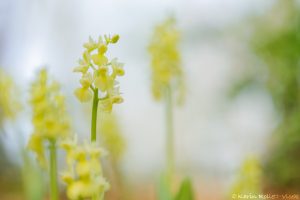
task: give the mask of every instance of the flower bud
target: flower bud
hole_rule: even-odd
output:
[[[117,43],[119,39],[119,35],[118,34],[114,35],[111,39],[111,43]]]

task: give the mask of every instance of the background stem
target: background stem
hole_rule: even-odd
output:
[[[173,121],[173,111],[172,92],[170,87],[168,85],[165,90],[165,95],[166,107],[165,111],[166,111],[166,149],[167,169],[167,178],[169,183],[169,185],[172,181],[174,166],[174,140]]]
[[[96,135],[97,121],[97,117],[98,103],[99,99],[98,98],[98,89],[96,89],[98,88],[94,89],[93,106],[92,109],[92,113],[91,130],[91,140],[92,142],[96,141]]]
[[[51,140],[50,143],[49,147],[50,153],[50,190],[51,188],[50,193],[51,193],[50,196],[51,200],[58,200],[58,194],[57,177],[57,166],[56,149],[56,144],[55,140]]]

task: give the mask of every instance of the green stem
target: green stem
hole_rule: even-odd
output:
[[[170,87],[166,87],[165,93],[166,105],[166,130],[166,149],[167,169],[167,177],[169,184],[172,182],[173,173],[174,169],[174,139],[173,120],[173,107],[172,96],[172,92]]]
[[[50,153],[50,189],[51,195],[50,193],[51,199],[52,200],[58,200],[58,194],[57,177],[57,166],[56,149],[56,144],[55,140],[51,140],[50,143],[49,147]]]
[[[96,89],[98,88],[94,89],[93,106],[92,109],[92,113],[91,130],[91,141],[94,142],[96,141],[96,134],[97,122],[97,118],[98,102],[99,102],[98,95],[98,89]]]

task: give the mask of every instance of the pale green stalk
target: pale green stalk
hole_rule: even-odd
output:
[[[172,93],[171,89],[168,85],[165,90],[165,100],[166,106],[165,110],[166,124],[166,151],[167,167],[167,179],[169,183],[169,185],[172,181],[174,169],[174,161],[175,157],[174,152],[174,139],[173,120],[173,110]]]
[[[58,194],[57,177],[57,163],[56,148],[56,144],[55,140],[51,140],[50,143],[49,147],[50,155],[50,196],[51,200],[58,200]]]
[[[97,122],[97,118],[98,102],[99,102],[98,95],[98,90],[96,87],[94,90],[93,104],[92,111],[91,131],[91,141],[94,142],[96,141],[96,136]]]
[[[96,136],[97,136],[96,132],[97,128],[97,123],[98,105],[100,98],[99,100],[98,94],[98,90],[96,87],[94,90],[93,88],[94,94],[93,100],[92,113],[91,130],[91,142],[96,142]],[[93,196],[91,200],[97,200],[97,196]],[[102,196],[101,200],[103,198]]]

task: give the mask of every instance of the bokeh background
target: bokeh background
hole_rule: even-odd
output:
[[[29,96],[29,89],[38,69],[46,66],[53,77],[60,82],[67,99],[68,110],[71,115],[73,131],[81,135],[89,134],[90,119],[88,106],[82,106],[73,95],[73,91],[78,85],[78,75],[71,72],[82,52],[82,44],[86,42],[89,36],[96,38],[100,35],[117,33],[121,36],[119,43],[108,50],[110,55],[125,63],[126,76],[120,79],[121,89],[125,102],[113,108],[126,141],[126,151],[120,164],[127,183],[144,195],[142,199],[154,199],[156,179],[164,165],[164,123],[163,104],[153,101],[150,90],[151,84],[150,57],[147,50],[154,27],[170,16],[175,16],[181,35],[180,49],[187,87],[185,104],[176,108],[174,119],[176,139],[176,163],[179,174],[192,178],[197,199],[226,199],[244,160],[250,156],[257,158],[262,165],[263,181],[262,186],[266,191],[289,192],[299,192],[300,184],[299,168],[300,140],[299,80],[300,27],[299,14],[299,1],[293,0],[243,0],[153,0],[149,1],[127,0],[1,0],[0,5],[0,66],[13,77],[19,90],[16,94],[25,106],[22,112],[15,121],[4,123],[5,134],[1,134],[1,186],[0,199],[22,199],[22,185],[19,181],[21,176],[22,161],[18,153],[19,140],[26,142],[32,130],[30,106],[26,106]]]

